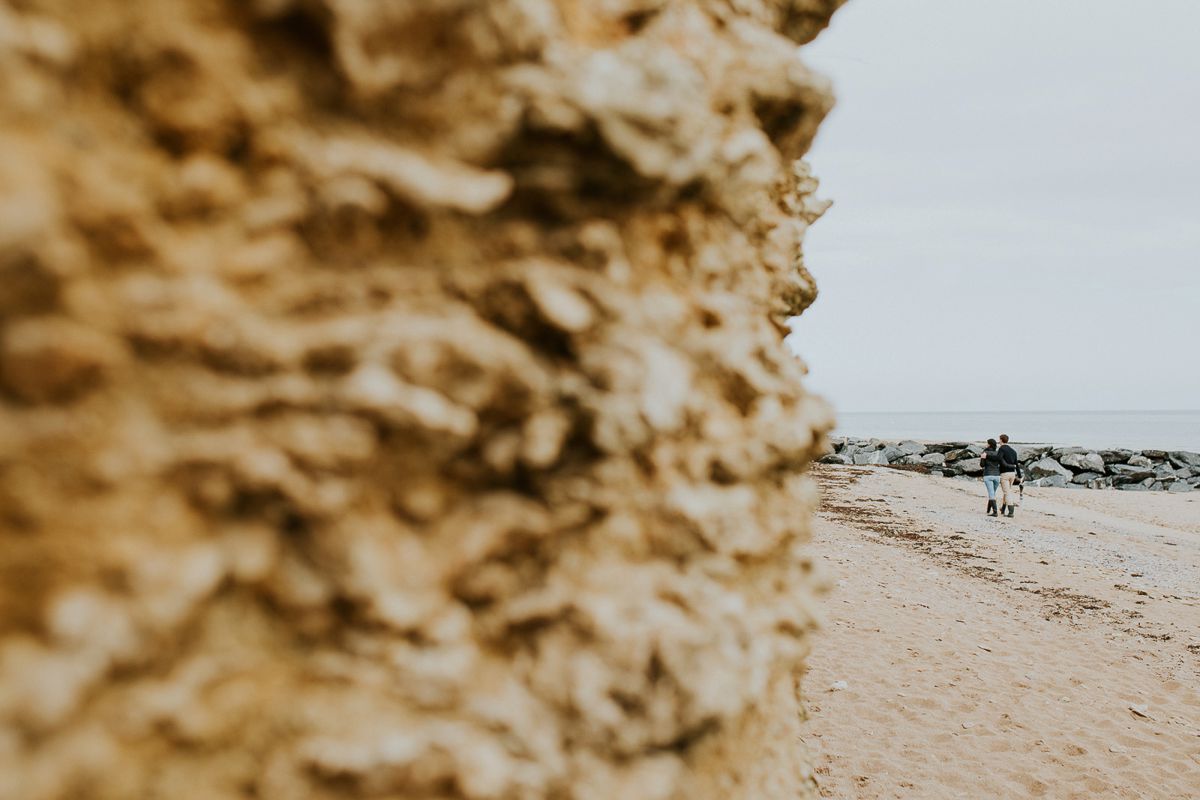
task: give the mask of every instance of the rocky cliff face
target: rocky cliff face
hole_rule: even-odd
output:
[[[800,551],[815,492],[801,470],[822,447],[830,412],[801,388],[802,367],[781,346],[784,319],[812,303],[816,289],[799,256],[803,231],[823,210],[800,158],[831,101],[826,87],[796,58],[841,0],[261,0],[19,1],[0,5],[0,646],[0,798],[794,798],[812,781],[796,750],[797,676],[810,626],[808,562]]]

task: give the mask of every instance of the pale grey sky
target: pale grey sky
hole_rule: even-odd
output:
[[[833,207],[808,233],[805,259],[821,290],[817,303],[796,321],[789,341],[810,367],[809,386],[845,410],[1198,409],[1200,396],[1200,0],[851,0],[802,58],[833,80],[840,103],[824,124],[809,158]]]

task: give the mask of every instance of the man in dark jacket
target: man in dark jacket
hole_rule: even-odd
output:
[[[997,452],[1000,460],[1000,482],[1002,493],[1002,502],[1001,513],[1011,518],[1019,502],[1017,489],[1023,476],[1018,453],[1009,443],[1009,438],[1007,434],[1001,434],[999,438],[1002,444]]]

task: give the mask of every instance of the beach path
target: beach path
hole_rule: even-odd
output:
[[[937,478],[883,468],[818,466],[814,471],[823,491],[812,546],[831,589],[804,682],[806,710],[805,745],[814,757],[823,798],[1200,798],[1200,494],[1030,488],[1015,519],[986,518],[983,483]]]

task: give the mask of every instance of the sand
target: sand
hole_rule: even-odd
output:
[[[822,796],[834,798],[1200,798],[1200,495],[1030,488],[1014,520],[984,517],[985,498],[982,482],[941,479],[887,469],[832,466],[816,470],[824,493],[813,542],[830,584],[823,629],[818,636],[805,681],[808,717],[803,742],[815,759]]]

